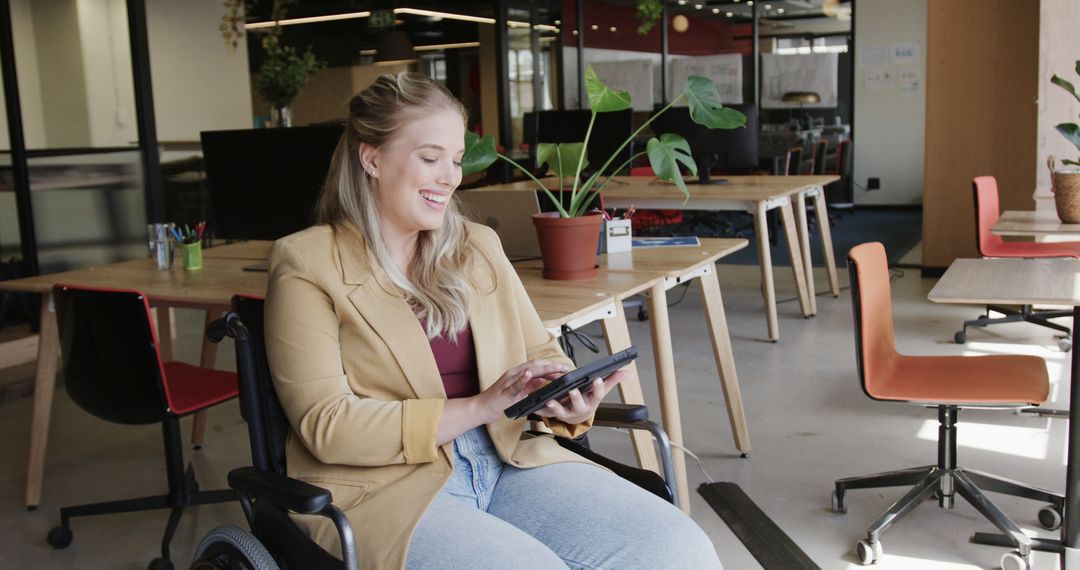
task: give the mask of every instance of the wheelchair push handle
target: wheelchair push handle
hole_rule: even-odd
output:
[[[247,341],[249,338],[249,333],[246,327],[240,319],[237,313],[230,311],[222,317],[211,322],[208,326],[206,332],[207,337],[211,342],[218,343],[226,336],[239,341]]]

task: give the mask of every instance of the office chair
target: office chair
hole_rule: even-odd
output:
[[[1040,258],[1063,257],[1080,258],[1080,242],[1006,242],[1000,237],[992,233],[991,229],[1000,217],[998,187],[994,176],[980,176],[973,179],[973,190],[976,224],[976,242],[980,256],[987,258]],[[967,340],[966,330],[970,326],[984,327],[993,324],[1024,321],[1065,333],[1067,336],[1057,338],[1059,349],[1065,352],[1071,350],[1070,328],[1049,321],[1048,319],[1072,316],[1072,310],[1034,310],[1032,305],[1022,305],[1015,309],[994,305],[987,305],[985,314],[976,319],[965,321],[961,330],[953,334],[956,344],[964,344]],[[1003,317],[991,318],[990,311],[1000,313]]]
[[[97,417],[115,423],[139,425],[160,422],[163,428],[168,494],[62,508],[60,525],[49,530],[47,542],[56,549],[66,548],[74,538],[69,524],[72,517],[167,508],[171,511],[161,544],[161,556],[150,563],[150,570],[173,569],[169,554],[170,542],[185,506],[237,500],[233,490],[199,491],[192,465],[184,467],[179,418],[231,399],[238,394],[236,374],[199,367],[181,362],[162,362],[147,298],[137,291],[104,289],[58,285],[53,287],[66,390],[78,406]]]
[[[811,144],[811,159],[810,157],[811,170],[810,174],[818,175],[825,174],[828,143],[827,139],[819,139]]]
[[[906,403],[937,408],[939,423],[938,456],[936,464],[836,480],[832,501],[833,512],[843,513],[847,511],[846,494],[848,490],[909,485],[915,485],[869,527],[866,539],[857,542],[856,555],[863,565],[877,562],[883,554],[881,534],[926,499],[934,494],[941,508],[952,508],[957,492],[1006,535],[1006,543],[1018,549],[1002,556],[1002,567],[1006,569],[1029,569],[1032,541],[1005,514],[984,495],[984,490],[1051,503],[1039,512],[1039,520],[1050,529],[1060,524],[1064,495],[984,473],[957,467],[956,424],[958,410],[963,407],[1016,408],[1043,403],[1048,397],[1049,383],[1045,362],[1035,356],[909,356],[898,353],[895,347],[888,266],[885,250],[881,243],[872,241],[852,248],[848,256],[853,307],[857,367],[863,391],[870,399]]]
[[[798,175],[802,173],[802,162],[803,148],[799,146],[790,148],[785,153],[785,160],[782,174],[787,175]]]
[[[192,567],[204,570],[234,567],[228,564],[243,561],[255,570],[286,569],[355,569],[357,559],[353,531],[346,516],[333,504],[330,491],[287,476],[285,450],[289,426],[274,389],[267,360],[263,334],[263,299],[236,295],[233,299],[233,311],[210,325],[206,335],[216,343],[226,336],[234,338],[240,385],[241,410],[248,427],[253,466],[235,469],[228,474],[229,483],[237,492],[251,531],[232,526],[217,527],[205,536],[196,550]],[[678,506],[669,442],[665,432],[649,419],[646,406],[603,404],[595,417],[594,425],[648,430],[656,437],[659,445],[664,478],[650,471],[630,467],[607,459],[570,440],[556,437],[559,444],[609,469],[641,487]],[[337,529],[344,561],[329,553],[309,538],[289,517],[289,512],[322,516],[331,519]]]

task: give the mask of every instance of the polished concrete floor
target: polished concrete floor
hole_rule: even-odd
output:
[[[899,488],[850,492],[846,515],[830,512],[830,493],[834,479],[935,462],[936,415],[931,409],[868,400],[858,385],[854,358],[850,299],[846,287],[838,299],[826,293],[818,296],[818,316],[803,320],[793,299],[790,269],[778,267],[781,342],[767,343],[757,267],[719,265],[719,271],[753,448],[749,459],[740,458],[732,440],[696,286],[670,310],[686,446],[701,458],[702,470],[689,458],[688,471],[692,488],[710,478],[735,482],[824,569],[857,567],[851,548],[877,516],[905,491]],[[0,568],[142,568],[155,556],[168,513],[162,511],[73,519],[74,543],[65,550],[54,550],[45,543],[46,532],[58,522],[59,506],[158,493],[165,487],[159,428],[110,425],[79,410],[61,390],[55,398],[43,498],[39,510],[27,513],[22,504],[30,402],[27,398],[0,406]],[[950,342],[959,322],[980,312],[976,307],[934,305],[925,299],[935,280],[921,278],[918,269],[894,270],[893,292],[896,334],[901,352],[931,354],[1031,353],[1046,358],[1052,381],[1053,407],[1068,405],[1068,356],[1058,351],[1052,335],[1031,325],[1013,324],[972,332],[966,348]],[[1010,411],[965,411],[959,426],[959,460],[962,465],[1057,489],[1063,489],[1065,421],[1019,416]],[[945,511],[928,501],[886,533],[880,568],[995,568],[1006,549],[969,544],[972,532],[993,530],[972,507],[958,500],[956,509]],[[228,403],[211,411],[206,447],[199,452],[187,451],[204,489],[223,487],[227,471],[248,461],[246,433],[235,404]],[[172,545],[176,566],[185,568],[201,536],[216,525],[243,523],[239,504],[193,507],[184,516]],[[761,567],[696,492],[692,501],[693,518],[708,532],[728,569]],[[179,310],[177,355],[196,363],[201,315]],[[652,408],[657,409],[648,323],[630,322],[633,340],[643,350],[642,381]],[[1036,524],[1037,503],[993,495],[1001,507],[1032,535],[1051,536]],[[598,428],[592,438],[594,448],[616,458],[633,458],[625,434]],[[1054,556],[1038,552],[1034,568],[1057,568]],[[222,347],[218,366],[232,366],[231,345]],[[818,270],[818,291],[827,288],[823,270]],[[678,300],[679,289],[669,292],[669,303]],[[599,339],[599,326],[584,329]]]

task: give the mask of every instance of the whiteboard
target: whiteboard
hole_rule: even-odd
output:
[[[593,69],[601,81],[610,88],[614,90],[624,90],[628,92],[631,98],[633,111],[652,111],[654,103],[653,70],[653,63],[648,60],[608,60],[591,62]]]
[[[718,89],[721,103],[728,104],[743,104],[743,79],[742,58],[741,54],[723,54],[710,56],[680,58],[671,60],[671,87],[670,96],[673,100],[683,90],[688,77],[692,75],[704,76],[714,81]],[[679,104],[686,105],[681,100]]]
[[[837,106],[838,98],[838,54],[834,53],[824,54],[796,54],[792,55],[762,54],[762,80],[761,103],[762,108],[832,108]],[[782,94],[794,91],[811,91],[819,94],[822,102],[802,104],[782,101]]]

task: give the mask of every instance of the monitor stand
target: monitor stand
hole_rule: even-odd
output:
[[[694,155],[694,159],[698,170],[698,179],[694,181],[687,180],[685,183],[695,185],[718,185],[727,184],[729,180],[722,178],[710,178],[711,169],[717,160],[717,154],[705,154],[703,155]]]

